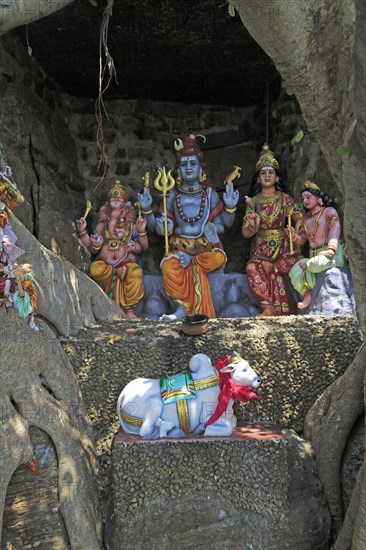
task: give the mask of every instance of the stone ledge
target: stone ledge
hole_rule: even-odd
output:
[[[114,440],[114,445],[123,444],[138,444],[163,442],[178,443],[178,444],[195,442],[206,443],[214,441],[236,441],[249,439],[264,440],[275,440],[282,439],[285,437],[278,424],[271,422],[240,422],[236,427],[231,437],[212,437],[196,436],[192,434],[188,434],[184,437],[177,439],[166,438],[154,439],[142,439],[141,437],[131,434],[126,433],[122,430],[119,431]]]
[[[224,273],[223,268],[208,274],[212,297],[217,318],[236,318],[255,317],[261,310],[260,303],[253,295],[249,286],[247,275],[239,273]],[[334,268],[317,275],[317,282],[312,292],[312,300],[310,306],[305,310],[299,310],[297,314],[305,314],[333,316],[338,315],[354,315],[356,311],[351,273],[346,269]],[[138,316],[152,320],[158,320],[163,313],[171,313],[175,311],[177,305],[168,298],[163,290],[161,275],[144,275],[145,294],[136,311]],[[293,297],[295,302],[299,301],[299,295],[292,289]],[[287,282],[291,290],[291,283]]]
[[[155,550],[208,548],[232,550],[236,548],[262,550],[294,549],[301,550],[326,549],[329,532],[329,515],[323,495],[319,488],[309,446],[289,432],[285,436],[274,423],[246,423],[236,430],[235,436],[228,438],[188,438],[181,440],[133,440],[121,433],[116,437],[112,451],[113,487],[114,493],[113,524],[109,524],[108,541],[112,550]],[[297,507],[301,501],[301,512],[294,519],[292,506]]]

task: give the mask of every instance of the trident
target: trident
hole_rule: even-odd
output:
[[[171,170],[166,174],[165,166],[158,169],[158,174],[154,181],[154,185],[156,189],[162,193],[163,201],[164,223],[165,249],[165,255],[168,256],[168,225],[167,214],[166,197],[168,192],[174,187],[175,183],[173,176],[171,174]]]

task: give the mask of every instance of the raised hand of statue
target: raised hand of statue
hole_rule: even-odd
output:
[[[79,234],[85,231],[86,231],[87,224],[86,220],[82,217],[80,219],[76,220],[77,230]]]
[[[256,226],[256,224],[258,228],[261,220],[260,215],[253,211],[251,211],[244,216],[244,227],[247,227],[251,229],[251,230],[255,230]]]
[[[235,208],[239,200],[239,193],[238,191],[234,189],[234,187],[233,183],[229,183],[225,185],[225,191],[223,195],[223,201],[226,207],[231,208]]]
[[[330,249],[325,249],[327,250],[320,251],[318,255],[319,256],[323,256],[330,257],[334,256],[335,252],[334,250]]]
[[[101,247],[104,242],[104,239],[102,235],[97,232],[93,232],[91,236],[90,237],[92,245],[95,249],[97,249]]]
[[[144,233],[146,229],[147,224],[147,220],[142,216],[139,216],[136,220],[136,225],[139,233]]]
[[[142,210],[149,211],[151,208],[153,200],[149,189],[148,187],[144,187],[143,192],[138,194],[138,199],[140,203]]]
[[[156,228],[156,230],[159,235],[164,235],[164,219],[165,219],[163,214],[160,214],[162,215],[156,217],[157,230]],[[168,228],[168,232],[169,234],[173,231],[173,227],[174,227],[173,221],[168,218],[167,223]]]
[[[218,236],[216,227],[214,223],[208,223],[204,228],[204,234],[209,242],[214,243],[215,243],[219,242],[219,238]]]
[[[288,237],[292,239],[292,242],[295,242],[297,237],[296,232],[293,226],[288,225],[285,227],[285,231]]]

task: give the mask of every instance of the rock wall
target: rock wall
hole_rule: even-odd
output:
[[[116,550],[158,550],[207,548],[229,550],[235,549],[276,550],[280,549],[327,550],[330,530],[330,518],[325,499],[320,487],[316,487],[316,475],[310,447],[289,431],[285,436],[262,426],[260,434],[241,440],[239,435],[246,429],[244,424],[231,438],[187,438],[181,441],[129,441],[128,436],[118,435],[112,451],[114,507],[114,529],[108,521],[107,531],[111,549]],[[255,432],[257,425],[249,424],[248,431]]]
[[[88,415],[92,421],[101,471],[100,480],[104,497],[111,482],[110,458],[113,439],[119,429],[116,407],[118,396],[122,389],[130,380],[140,377],[158,378],[187,369],[190,357],[196,353],[206,353],[214,361],[234,349],[249,361],[264,380],[260,390],[263,399],[236,406],[238,418],[247,421],[271,420],[302,433],[304,418],[309,408],[326,387],[344,372],[361,343],[359,327],[354,317],[321,318],[303,316],[267,320],[239,319],[210,320],[208,333],[199,337],[184,336],[180,329],[180,323],[165,324],[160,322],[139,321],[134,323],[128,320],[96,326],[62,341],[77,376]]]

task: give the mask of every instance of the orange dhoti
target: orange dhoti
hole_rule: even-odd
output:
[[[129,262],[125,264],[126,270],[123,280],[118,277],[113,267],[102,260],[95,260],[90,267],[90,273],[93,279],[102,284],[102,286],[107,295],[123,309],[131,309],[136,307],[144,295],[144,290],[142,270],[136,262]]]
[[[164,258],[161,265],[163,276],[163,286],[164,290],[168,296],[185,309],[188,314],[203,314],[211,318],[215,318],[215,312],[212,300],[207,273],[215,270],[224,265],[226,261],[226,256],[222,249],[215,248],[211,251],[203,252],[194,256],[190,265],[185,268],[182,267],[178,258],[174,255]]]

